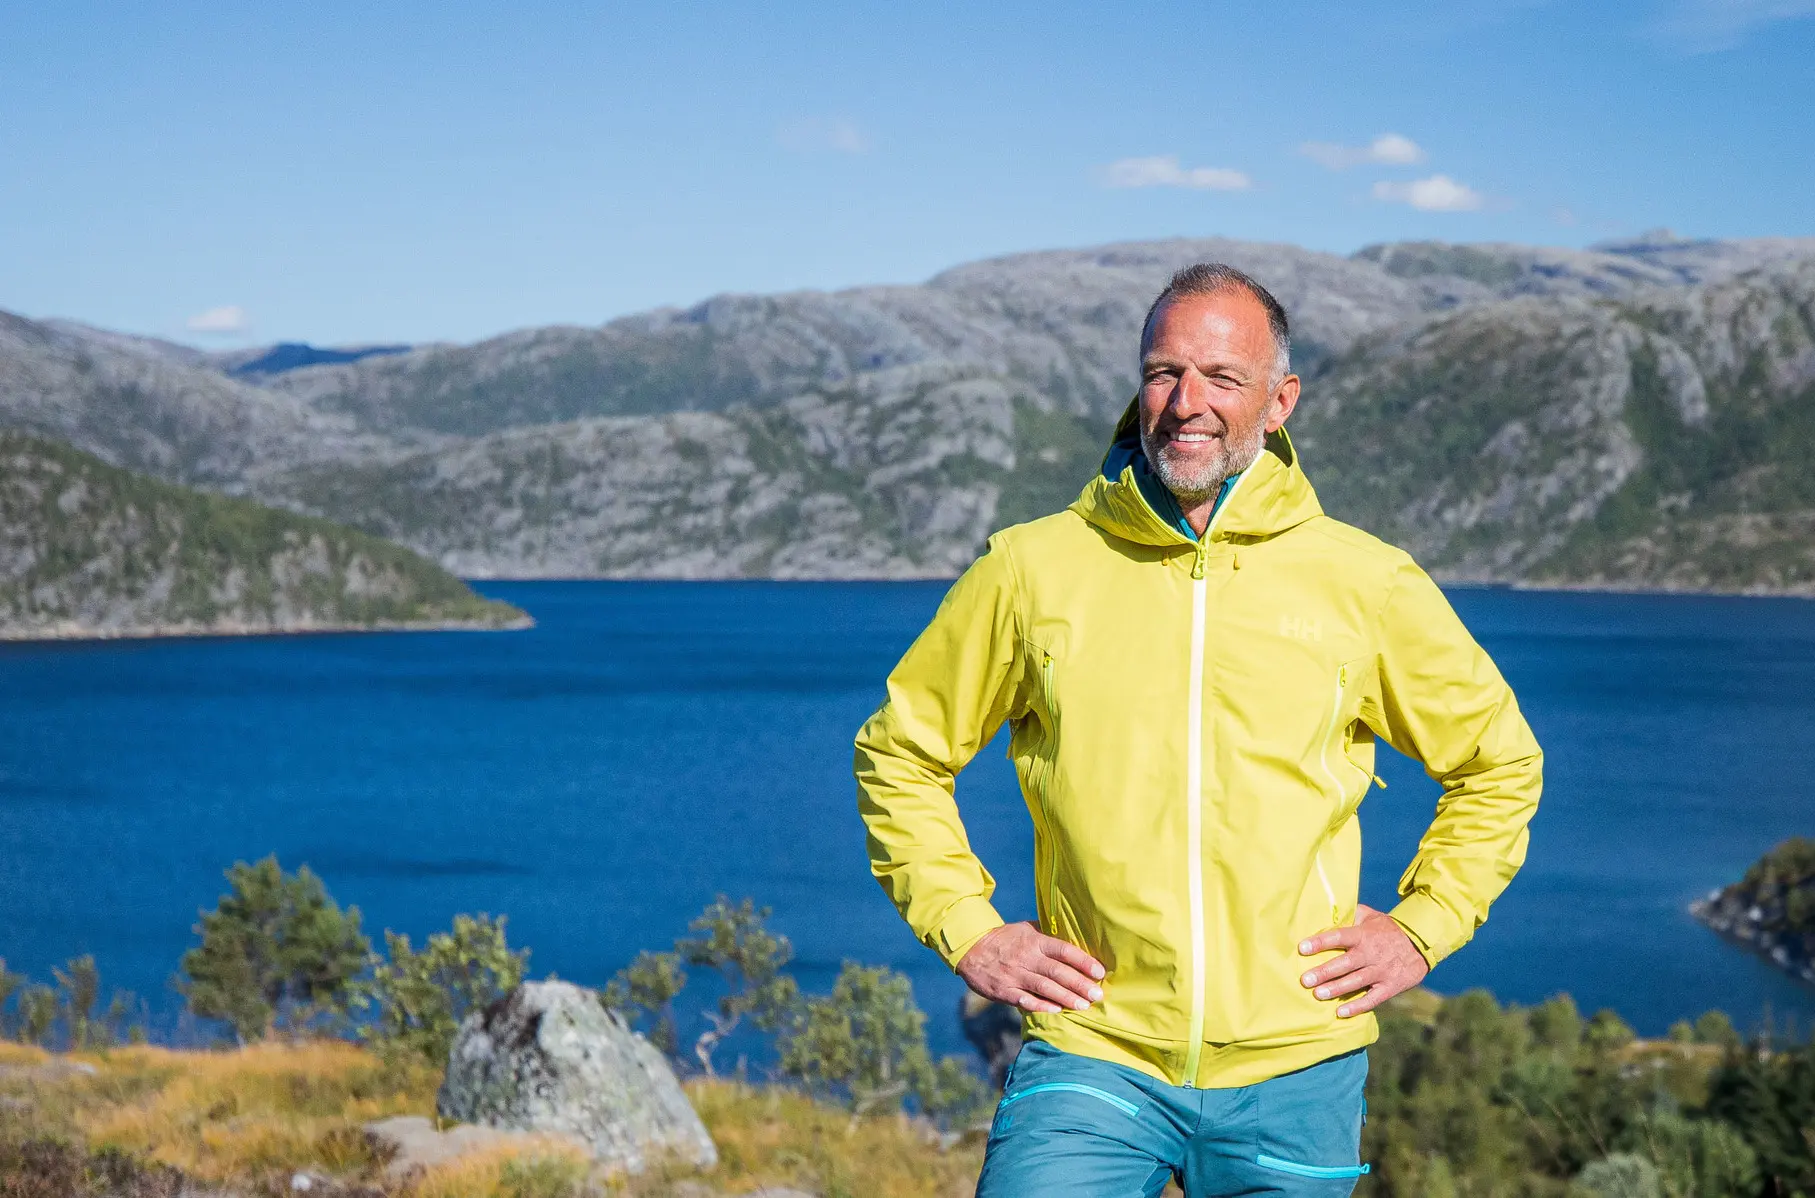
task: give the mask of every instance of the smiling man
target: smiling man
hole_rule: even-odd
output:
[[[1299,398],[1285,311],[1261,285],[1234,268],[1212,263],[1179,271],[1156,300],[1143,327],[1141,391],[1117,427],[1102,471],[1067,511],[996,534],[889,677],[887,701],[857,735],[856,770],[873,871],[914,931],[983,996],[1020,1007],[1027,1041],[1010,1070],[989,1140],[979,1197],[1155,1195],[1174,1177],[1189,1195],[1347,1194],[1358,1174],[1367,1045],[1378,1035],[1372,1010],[1468,941],[1521,863],[1541,784],[1541,754],[1506,684],[1431,581],[1406,554],[1323,514],[1284,428]],[[1034,828],[1038,923],[1005,924],[990,902],[994,882],[970,849],[953,797],[956,774],[1004,723]],[[1361,838],[1355,812],[1372,784],[1377,738],[1422,762],[1444,791],[1390,913],[1358,904]]]

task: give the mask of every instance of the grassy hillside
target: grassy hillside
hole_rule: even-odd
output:
[[[504,627],[525,618],[511,607],[480,598],[461,581],[409,551],[326,521],[275,510],[247,500],[206,494],[119,469],[71,448],[18,433],[0,432],[0,638],[273,632],[350,628],[456,626]]]

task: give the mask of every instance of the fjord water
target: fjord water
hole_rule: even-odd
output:
[[[388,926],[419,938],[463,912],[507,913],[512,941],[533,948],[532,971],[600,985],[640,948],[665,946],[715,893],[756,897],[797,945],[803,986],[823,990],[845,958],[909,971],[939,1049],[962,1051],[953,1011],[959,984],[905,929],[868,875],[850,778],[851,734],[880,700],[885,672],[935,609],[943,584],[523,583],[482,586],[536,616],[534,631],[11,646],[0,651],[0,951],[9,967],[48,981],[50,966],[85,951],[97,956],[105,982],[145,994],[168,1035],[180,1001],[167,986],[200,908],[214,904],[225,864],[275,852],[287,867],[310,864],[341,902],[358,904],[372,933]],[[1442,993],[1478,986],[1527,1004],[1567,990],[1586,1011],[1612,1006],[1645,1034],[1717,1006],[1749,1026],[1767,1010],[1809,1026],[1815,994],[1695,925],[1684,908],[1786,835],[1815,833],[1815,602],[1462,590],[1451,596],[1515,687],[1547,753],[1547,787],[1526,867],[1475,941],[1430,978]],[[999,743],[985,750],[960,781],[959,799],[974,845],[999,882],[998,903],[1012,919],[1031,914],[1031,827]],[[1364,900],[1385,908],[1439,790],[1411,762],[1383,753],[1387,783],[1364,803]]]

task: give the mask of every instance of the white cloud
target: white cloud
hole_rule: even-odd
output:
[[[1376,181],[1371,192],[1376,200],[1405,203],[1422,211],[1472,211],[1481,209],[1487,201],[1481,193],[1442,174],[1437,174],[1424,179],[1406,182]]]
[[[1695,54],[1731,48],[1741,43],[1750,32],[1762,26],[1815,15],[1815,0],[1675,0],[1656,28],[1666,39]]]
[[[1330,170],[1343,170],[1362,164],[1409,165],[1423,162],[1428,156],[1422,147],[1404,135],[1389,132],[1378,135],[1365,146],[1358,147],[1326,142],[1306,142],[1299,147],[1300,153]]]
[[[1104,171],[1104,181],[1110,188],[1174,187],[1200,190],[1241,191],[1252,188],[1252,181],[1248,175],[1238,170],[1213,167],[1182,167],[1178,155],[1126,158],[1110,164]]]
[[[226,305],[208,309],[189,318],[186,323],[187,329],[192,332],[214,335],[234,335],[246,332],[252,327],[249,313],[240,305]]]
[[[783,126],[777,130],[777,141],[785,148],[802,154],[827,151],[853,155],[867,153],[872,147],[872,141],[866,132],[853,120],[844,117],[828,118],[817,117],[800,120]]]

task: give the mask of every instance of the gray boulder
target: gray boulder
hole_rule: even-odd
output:
[[[662,1054],[587,991],[566,982],[525,983],[483,1011],[469,1016],[458,1031],[437,1103],[442,1118],[505,1129],[570,1135],[586,1143],[595,1159],[608,1169],[636,1172],[664,1157],[707,1169],[717,1163],[717,1150]]]

